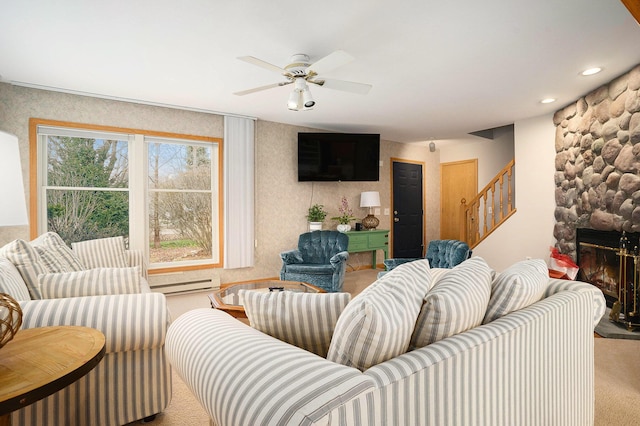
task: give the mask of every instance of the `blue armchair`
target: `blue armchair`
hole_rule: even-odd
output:
[[[429,243],[425,257],[429,262],[431,268],[445,268],[449,269],[461,263],[465,260],[471,257],[472,252],[467,243],[457,240],[432,240]],[[384,261],[386,271],[389,271],[401,264],[416,260],[418,258],[391,258]],[[378,274],[379,277],[386,272],[382,272]]]
[[[343,286],[347,260],[349,255],[347,251],[348,243],[348,238],[345,234],[335,231],[314,231],[300,234],[297,249],[280,253],[283,263],[280,275],[280,280],[306,282],[321,288],[329,292],[340,292]]]

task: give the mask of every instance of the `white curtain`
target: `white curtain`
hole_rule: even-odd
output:
[[[254,266],[254,186],[254,159],[255,121],[251,119],[229,116],[225,116],[224,123],[224,140],[223,144],[224,160],[224,268],[238,268]]]

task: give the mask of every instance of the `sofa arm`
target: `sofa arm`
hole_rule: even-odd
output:
[[[372,379],[363,375],[359,370],[334,363],[316,355],[278,340],[254,329],[221,311],[213,309],[197,309],[185,313],[174,321],[169,328],[166,341],[166,353],[171,364],[204,408],[215,424],[226,425],[311,424],[348,400],[368,391],[374,386]]]
[[[606,301],[602,292],[602,291],[593,285],[584,282],[567,280],[550,278],[544,296],[545,298],[557,293],[565,291],[572,291],[587,292],[592,294],[593,302],[593,323],[594,327],[598,325],[599,322],[604,315],[606,308]]]
[[[279,253],[284,264],[292,264],[303,263],[304,261],[301,254],[299,250],[295,249],[296,250],[291,250]]]
[[[164,294],[158,293],[146,293],[144,294],[131,294],[79,297],[56,299],[48,299],[24,301],[20,303],[23,314],[23,328],[30,328],[63,325],[85,326],[100,330],[106,336],[106,352],[109,353],[152,348],[162,346],[165,337],[168,324],[168,313]]]

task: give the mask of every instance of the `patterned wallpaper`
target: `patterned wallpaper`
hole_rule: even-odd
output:
[[[297,182],[296,166],[297,132],[318,130],[258,120],[256,127],[256,265],[252,268],[218,271],[222,283],[278,276],[281,264],[279,253],[295,247],[299,233],[307,231],[306,210],[313,203],[323,204],[331,216],[336,215],[341,197],[346,196],[357,217],[364,217],[369,211],[359,208],[359,192],[375,190],[380,192],[382,205],[381,212],[390,207],[390,158],[424,162],[427,225],[425,230],[427,240],[437,238],[439,233],[439,153],[430,153],[426,146],[385,141],[381,142],[381,159],[380,182]],[[0,129],[19,136],[25,186],[27,191],[29,183],[28,158],[28,122],[31,117],[47,119],[216,137],[223,137],[223,116],[219,115],[166,108],[14,86],[0,82]],[[0,228],[0,245],[18,238],[29,239],[28,227]],[[351,256],[348,263],[349,269],[363,267],[370,263],[370,253],[359,253]],[[390,229],[390,217],[380,214],[380,229]],[[336,223],[326,219],[324,229],[335,229]]]

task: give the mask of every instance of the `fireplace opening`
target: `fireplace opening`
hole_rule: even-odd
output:
[[[638,252],[640,233],[624,233],[627,240],[626,251],[621,250],[621,243],[622,233],[614,231],[601,231],[582,228],[578,228],[576,233],[577,261],[579,268],[577,280],[589,283],[599,288],[603,293],[607,302],[607,306],[620,313],[620,317],[611,319],[633,325],[640,324],[640,295],[636,290],[640,281],[640,256]]]

